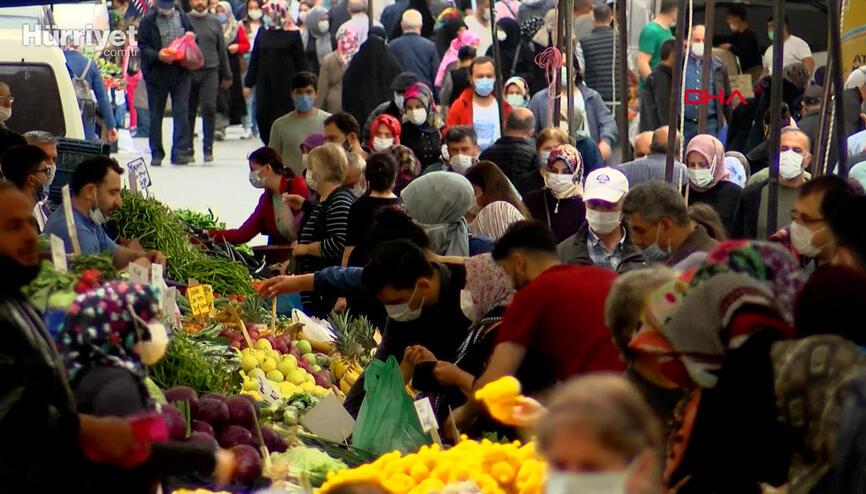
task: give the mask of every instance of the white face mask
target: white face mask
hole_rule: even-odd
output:
[[[419,126],[426,122],[427,118],[427,111],[422,108],[417,109],[409,110],[406,111],[407,118],[413,125]]]
[[[812,241],[816,232],[813,232],[806,226],[795,221],[790,224],[790,238],[792,244],[799,254],[808,257],[816,257],[821,251],[822,247],[817,247],[813,245]]]
[[[373,149],[376,151],[383,151],[388,149],[393,146],[394,142],[394,138],[387,138],[375,137],[373,143]]]
[[[704,54],[704,51],[705,47],[703,42],[696,42],[691,45],[692,54],[693,53],[697,58],[702,58]]]
[[[473,322],[477,322],[478,318],[476,314],[474,302],[470,291],[465,289],[460,291],[460,297],[461,309],[466,318]]]
[[[803,156],[792,150],[781,152],[779,160],[779,173],[782,178],[789,180],[796,178],[802,173],[802,164],[804,159]]]
[[[253,20],[260,20],[263,14],[261,10],[251,10],[248,12],[248,16]]]
[[[407,322],[415,320],[419,318],[422,312],[424,300],[423,298],[417,309],[411,309],[409,305],[413,298],[414,299],[417,292],[417,284],[408,302],[399,304],[385,305],[386,311],[391,319],[400,322]]]
[[[690,182],[698,188],[703,188],[710,184],[714,177],[714,172],[716,165],[715,157],[714,156],[712,165],[708,168],[688,168],[687,171]]]
[[[107,220],[100,208],[96,207],[96,208],[91,209],[90,214],[91,219],[96,225],[100,226],[106,224]]]
[[[313,191],[317,190],[317,183],[313,177],[312,172],[308,169],[306,174],[305,175],[306,182],[309,190],[313,190]]]
[[[138,341],[135,345],[135,350],[143,364],[153,366],[161,360],[166,352],[169,341],[168,338],[168,333],[164,325],[158,321],[147,323],[143,320],[128,306],[129,312],[132,316],[138,335]]]
[[[551,153],[550,151],[546,151],[542,152],[539,158],[541,167],[542,166],[546,166],[548,160]]]
[[[362,186],[361,183],[357,184],[351,188],[351,192],[356,198],[360,198],[362,196],[366,193],[366,187]]]
[[[587,208],[585,217],[590,228],[598,234],[607,234],[613,231],[621,224],[621,212],[603,212]]]
[[[473,164],[473,157],[468,155],[460,154],[456,154],[450,158],[450,162],[451,168],[456,172],[464,176],[466,172]]]
[[[628,470],[613,472],[597,472],[591,473],[565,472],[554,470],[549,470],[545,487],[545,494],[624,494],[628,477]]]
[[[319,21],[318,26],[319,30],[324,33],[329,31],[329,21],[325,20],[321,21]]]
[[[0,107],[0,122],[5,122],[9,120],[11,118],[12,114],[12,108],[6,107]]]
[[[507,35],[504,31],[498,30],[497,31],[496,35],[498,41],[503,42],[507,39]]]
[[[548,173],[547,178],[547,183],[550,189],[555,193],[561,193],[566,191],[574,184],[572,175],[568,174]]]

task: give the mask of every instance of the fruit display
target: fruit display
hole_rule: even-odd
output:
[[[320,398],[330,391],[331,385],[327,372],[321,367],[320,362],[326,362],[326,357],[313,354],[308,342],[304,340],[292,341],[290,352],[282,353],[274,349],[273,340],[262,336],[254,344],[254,348],[246,348],[239,350],[243,392],[260,402],[263,398],[259,390],[259,379],[267,379],[275,390],[283,397],[287,398],[302,390]],[[284,340],[279,340],[280,348],[285,348]]]
[[[331,473],[319,492],[323,494],[338,492],[344,487],[360,482],[372,482],[395,494],[427,494],[433,492],[445,492],[448,485],[469,484],[473,489],[460,492],[481,492],[485,494],[534,494],[543,492],[546,464],[538,457],[533,443],[522,444],[518,441],[505,444],[495,443],[488,440],[477,441],[469,440],[464,437],[458,444],[448,449],[441,449],[438,445],[422,446],[417,453],[402,456],[398,451],[387,453],[375,461],[353,469]]]
[[[299,446],[285,452],[271,455],[270,467],[265,470],[264,475],[273,480],[280,480],[305,477],[313,487],[321,486],[329,473],[338,471],[348,468],[344,463],[331,457],[326,453],[314,448]]]
[[[372,358],[372,354],[370,350],[376,347],[374,340],[374,329],[365,316],[351,318],[348,312],[340,314],[333,311],[329,317],[329,321],[335,337],[334,347],[338,355],[331,359],[330,368],[331,378],[343,394],[347,394]]]
[[[493,418],[504,423],[509,423],[516,405],[521,395],[521,386],[519,381],[512,376],[506,376],[489,383],[475,392],[475,398],[485,404]]]

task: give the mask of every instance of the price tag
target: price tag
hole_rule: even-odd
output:
[[[211,309],[211,302],[208,301],[205,291],[205,285],[196,285],[196,286],[188,288],[187,293],[187,297],[189,300],[191,311],[194,316],[204,315],[210,313]]]
[[[165,290],[163,313],[166,319],[174,325],[180,325],[180,312],[177,303],[177,288],[172,287]]]
[[[147,166],[143,158],[140,157],[126,164],[129,171],[130,189],[136,188],[133,190],[144,194],[152,184]],[[134,181],[135,186],[132,185]]]
[[[51,252],[53,264],[56,271],[63,273],[68,273],[68,268],[64,243],[62,239],[51,233],[50,238]]]
[[[130,263],[127,269],[129,273],[129,279],[131,283],[136,284],[140,284],[145,285],[149,284],[149,274],[147,268],[138,264],[134,263]]]
[[[351,434],[355,425],[355,421],[342,405],[337,397],[331,393],[326,395],[300,419],[301,424],[308,430],[316,435],[335,442],[344,443]]]
[[[68,184],[62,187],[62,199],[68,234],[72,245],[72,250],[74,255],[80,255],[80,245],[78,239],[73,212],[73,208],[71,200],[69,185]]]
[[[163,278],[163,265],[154,262],[151,266],[151,285],[158,290],[159,298],[159,308],[161,311],[165,309],[165,298],[167,287]]]
[[[132,193],[138,194],[139,192],[137,177],[137,170],[133,168],[129,170],[127,179],[129,188]]]
[[[213,290],[211,285],[201,285],[203,288],[205,297],[210,306],[209,312],[214,310],[214,297]]]
[[[430,399],[426,397],[413,402],[421,425],[424,432],[429,432],[433,429],[438,429],[438,424],[436,420],[434,411],[430,402]]]
[[[261,376],[258,376],[258,390],[264,401],[268,403],[272,403],[281,400],[282,398],[279,392],[270,384],[269,380]]]

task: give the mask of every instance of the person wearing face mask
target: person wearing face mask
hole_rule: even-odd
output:
[[[520,26],[516,20],[505,16],[496,22],[496,34],[500,55],[500,62],[502,69],[502,75],[506,82],[505,87],[507,96],[507,87],[510,80],[514,77],[522,78],[530,76],[538,68],[534,64],[535,53],[530,43],[523,40]],[[485,52],[486,56],[493,58],[493,45]],[[523,93],[525,97],[529,87],[523,80]],[[515,106],[526,106],[526,101],[524,104]]]
[[[569,144],[568,134],[561,129],[555,128],[546,128],[535,136],[535,147],[536,159],[534,169],[515,178],[514,183],[519,193],[523,196],[527,196],[530,192],[540,190],[545,187],[544,177],[548,159],[552,150],[561,145]],[[580,148],[578,148],[579,153],[583,156]]]
[[[601,168],[590,173],[584,185],[583,200],[586,207],[586,219],[575,234],[558,244],[559,259],[564,263],[583,265],[593,265],[622,273],[646,266],[646,261],[641,251],[630,239],[628,231],[623,221],[622,208],[624,197],[628,191],[628,181],[622,173],[612,168]]]
[[[808,43],[802,39],[791,34],[789,28],[789,20],[786,15],[783,21],[783,32],[781,36],[783,44],[783,68],[789,65],[797,62],[801,62],[805,64],[809,75],[813,74],[815,70],[815,62],[810,48]],[[761,77],[772,74],[773,46],[771,44],[764,53],[762,60],[764,69]],[[767,22],[768,30],[767,34],[771,43],[773,43],[778,33],[773,33],[774,25],[774,21],[771,15]]]
[[[591,266],[561,265],[558,260],[556,242],[552,232],[545,224],[537,221],[521,221],[512,225],[495,246],[492,257],[508,275],[517,291],[500,325],[492,354],[483,373],[473,384],[472,392],[506,375],[513,375],[521,382],[524,394],[531,396],[549,389],[556,383],[583,374],[606,371],[621,372],[624,367],[604,322],[604,303],[616,275],[613,271]],[[480,413],[480,404],[470,398],[466,404],[454,410],[453,416],[459,430],[468,430]]]
[[[534,116],[529,109],[517,107],[513,110],[506,120],[504,135],[480,154],[479,159],[495,162],[510,181],[516,182],[518,178],[528,173],[537,172],[538,168],[536,152],[532,140],[533,131],[535,126]]]
[[[218,91],[230,87],[232,77],[223,27],[216,15],[209,12],[207,0],[189,0],[192,10],[187,14],[196,36],[196,41],[204,56],[204,65],[199,69],[191,72],[191,84],[189,110],[189,128],[193,130],[197,114],[201,111],[204,162],[213,161],[213,144],[215,132]]]
[[[107,251],[112,255],[114,265],[119,269],[125,268],[132,262],[148,265],[154,263],[165,265],[166,257],[158,251],[143,252],[119,245],[109,237],[105,230],[104,225],[113,212],[121,206],[121,176],[123,170],[114,159],[104,156],[98,156],[82,161],[75,170],[70,181],[73,217],[81,255],[99,254]],[[54,233],[64,241],[67,254],[73,252],[73,246],[67,226],[63,207],[57,209],[49,216],[43,233],[50,235]]]
[[[761,61],[756,34],[751,31],[747,22],[747,11],[744,5],[735,4],[728,7],[725,20],[731,32],[730,34],[714,33],[713,45],[728,50],[738,58],[743,73],[754,74],[755,79],[760,76],[761,68]]]
[[[788,222],[790,213],[799,195],[799,190],[807,181],[805,170],[809,167],[812,157],[810,150],[810,139],[802,130],[792,127],[787,127],[781,130],[780,141],[777,225],[783,225]],[[765,239],[775,232],[767,230],[768,177],[746,187],[743,191],[735,214],[734,225],[730,235],[734,238]]]
[[[387,100],[376,106],[367,118],[364,125],[363,134],[363,139],[367,141],[374,132],[373,127],[373,123],[376,118],[383,114],[389,115],[395,118],[399,121],[402,119],[402,113],[404,108],[405,96],[405,91],[419,80],[413,72],[402,72],[394,78],[389,87],[391,95]]]
[[[345,112],[341,112],[332,115],[325,119],[324,124],[324,134],[326,142],[336,144],[342,148],[347,153],[355,153],[366,159],[367,154],[363,149],[359,140],[360,130],[357,120],[350,114]]]
[[[296,223],[300,214],[300,210],[292,210],[282,202],[281,195],[286,193],[308,198],[309,192],[305,178],[284,165],[277,152],[266,146],[252,152],[249,156],[249,182],[252,187],[264,190],[255,209],[246,221],[238,229],[220,230],[211,230],[207,232],[216,240],[224,240],[235,245],[248,242],[258,235],[263,234],[268,237],[268,244],[287,246],[297,239]]]
[[[472,166],[477,163],[480,151],[475,130],[469,126],[455,126],[448,129],[445,135],[445,145],[442,150],[442,160],[425,168],[423,174],[439,171],[452,171],[457,173],[464,174]]]
[[[432,92],[424,83],[418,82],[406,90],[405,95],[404,112],[402,123],[401,144],[410,148],[421,163],[425,168],[438,162],[441,152],[441,137],[440,130],[442,125]]]
[[[32,200],[33,213],[40,232],[44,230],[47,219],[47,209],[45,204],[50,191],[50,187],[56,172],[56,166],[49,162],[49,157],[40,148],[30,145],[14,146],[5,152],[0,159],[0,164],[4,178],[11,182],[28,197]]]
[[[148,367],[152,367],[164,356],[168,343],[167,330],[159,320],[159,303],[157,290],[153,287],[114,281],[79,295],[73,305],[58,338],[58,347],[64,359],[78,412],[101,416],[123,418],[156,411],[145,385]],[[227,484],[238,463],[230,451],[204,444],[169,441],[151,444],[150,454],[143,464],[131,469],[123,469],[92,465],[85,466],[90,492],[109,492],[121,485],[130,493],[150,493],[163,478],[172,475],[198,473],[212,477],[217,484]]]
[[[259,30],[262,26],[263,11],[258,0],[247,0],[245,3],[245,14],[241,23],[243,29],[250,44],[250,48],[243,56],[243,73],[239,82],[237,83],[241,91],[242,96],[245,100],[246,112],[242,118],[242,122],[244,129],[243,139],[249,139],[258,135],[258,128],[254,112],[255,106],[255,95],[251,93],[247,96],[244,95],[243,86],[243,81],[250,63],[252,49]]]
[[[22,293],[22,288],[32,282],[40,271],[37,234],[31,212],[30,199],[8,182],[0,183],[0,265],[4,278],[0,294],[0,319],[4,328],[0,350],[1,369],[0,394],[4,402],[4,411],[0,423],[5,439],[0,447],[0,481],[7,492],[49,492],[62,489],[84,492],[86,480],[77,467],[86,460],[81,451],[85,448],[95,452],[107,463],[119,464],[133,448],[135,441],[131,427],[126,421],[113,417],[98,417],[78,412],[63,362],[52,337],[43,324],[41,317]]]
[[[718,245],[701,225],[690,219],[687,207],[683,198],[675,189],[665,182],[657,180],[652,180],[635,186],[625,195],[622,210],[632,240],[636,246],[642,249],[648,263],[663,263],[672,267],[684,262],[691,256],[705,255]]]
[[[358,49],[359,45],[356,34],[351,26],[345,25],[338,30],[336,37],[337,43],[337,49],[326,56],[320,68],[318,94],[315,105],[330,113],[336,113],[342,111],[342,81],[346,68]]]
[[[347,67],[343,79],[343,92],[342,99],[343,111],[349,113],[359,122],[371,122],[370,117],[374,118],[373,113],[384,106],[392,116],[400,118],[401,114],[397,107],[402,107],[403,100],[398,93],[405,90],[409,85],[404,78],[401,85],[396,80],[404,71],[397,59],[387,46],[381,27],[374,26],[366,42],[361,45]],[[394,104],[393,108],[387,103],[393,100]]]
[[[221,89],[219,94],[215,138],[221,140],[225,138],[225,129],[230,125],[235,125],[241,123],[243,118],[246,114],[246,104],[243,98],[242,61],[245,55],[250,49],[250,43],[245,31],[234,15],[231,4],[226,0],[222,0],[217,5],[215,12],[217,18],[223,26],[223,34],[228,54],[229,66],[232,77],[232,85],[227,89]]]
[[[507,80],[504,86],[506,95],[506,101],[515,109],[522,107],[528,107],[529,100],[528,87],[526,80],[518,76],[514,76]]]
[[[12,117],[12,107],[15,99],[11,92],[9,85],[4,82],[0,82],[0,157],[10,146],[27,144],[25,138],[13,131],[7,127],[7,121]]]
[[[732,92],[726,66],[717,58],[711,55],[711,65],[708,73],[709,83],[705,84],[701,79],[701,75],[705,46],[705,26],[696,24],[692,29],[689,41],[690,49],[687,58],[685,73],[685,91],[701,91],[705,90],[712,95],[716,95],[721,91],[727,99]],[[707,114],[706,133],[716,137],[724,125],[730,118],[730,106],[726,104],[727,100],[717,99],[707,104]],[[683,133],[687,144],[698,132],[698,122],[700,105],[686,104],[685,108]]]
[[[400,138],[402,131],[402,126],[399,120],[387,114],[382,114],[375,118],[371,127],[371,133],[368,139],[367,149],[373,152],[384,152],[396,145],[400,145]]]
[[[475,2],[475,7],[474,11],[471,15],[467,15],[464,20],[468,30],[480,37],[480,41],[477,47],[478,53],[482,54],[487,53],[493,42],[493,36],[491,32],[490,20],[490,0],[479,0]]]
[[[478,137],[478,143],[482,150],[493,144],[501,136],[499,108],[494,90],[495,86],[495,63],[490,57],[478,57],[472,63],[469,70],[472,87],[465,90],[449,109],[446,121],[448,127],[456,125],[468,125],[474,127]],[[503,120],[507,119],[511,111],[511,105],[503,101],[504,114]]]
[[[328,16],[328,12],[324,7],[318,6],[309,10],[305,18],[303,39],[305,56],[307,60],[307,65],[311,72],[318,74],[321,66],[326,56],[334,50],[335,44],[330,33],[330,24]]]
[[[565,143],[552,150],[542,170],[544,189],[531,191],[525,197],[525,202],[533,218],[546,223],[553,231],[558,243],[575,234],[584,221],[586,212],[582,197],[583,189],[583,168],[582,155],[573,147]]]
[[[467,215],[467,219],[470,220],[470,231],[475,234],[496,241],[501,237],[510,225],[517,221],[529,219],[531,215],[511,183],[495,163],[488,161],[481,161],[469,169],[465,175],[472,185],[475,192],[475,204]]]
[[[536,428],[539,450],[549,466],[544,492],[548,494],[661,494],[664,490],[662,475],[664,443],[661,422],[635,386],[622,377],[611,374],[602,374],[577,378],[565,384],[552,397],[545,416],[540,420]]]
[[[465,89],[471,85],[469,78],[469,67],[478,54],[477,49],[480,39],[474,32],[466,30],[465,24],[450,42],[449,47],[442,57],[438,68],[435,85],[440,92],[441,101],[449,106],[460,96]]]
[[[299,31],[284,29],[289,21],[285,3],[277,2],[267,2],[262,4],[262,27],[255,37],[247,71],[244,80],[244,96],[248,98],[252,95],[252,88],[255,88],[255,114],[260,137],[266,145],[271,135],[271,128],[274,121],[295,109],[294,102],[292,80],[297,73],[309,70],[310,66],[304,55],[304,46]],[[284,160],[290,166],[297,166],[291,160]]]
[[[349,189],[356,198],[360,198],[366,194],[368,185],[365,176],[366,160],[354,152],[348,152],[347,157],[348,167],[346,177],[342,185]]]
[[[326,121],[331,115],[315,106],[317,94],[318,79],[314,73],[303,71],[295,74],[291,79],[292,97],[295,109],[274,121],[267,146],[278,152],[282,158],[282,162],[292,169],[299,176],[304,169],[302,157],[299,146],[303,139],[313,133],[322,132]]]
[[[686,149],[687,170],[689,181],[689,204],[706,203],[713,207],[720,217],[726,231],[732,231],[735,211],[740,197],[742,187],[728,180],[729,174],[725,165],[724,149],[721,142],[714,137],[706,134],[701,134],[692,139]]]

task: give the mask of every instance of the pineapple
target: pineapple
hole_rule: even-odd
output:
[[[341,314],[332,312],[328,318],[335,335],[334,345],[339,355],[334,357],[331,361],[331,373],[335,382],[341,380],[349,369],[355,365],[355,351],[356,343],[350,325],[350,317],[348,312]]]

